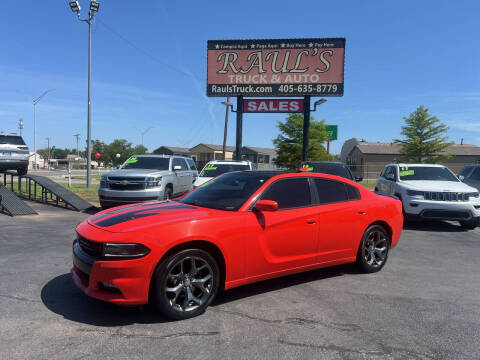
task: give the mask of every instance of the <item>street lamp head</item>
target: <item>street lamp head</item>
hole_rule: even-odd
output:
[[[69,3],[70,7],[73,12],[80,13],[80,11],[81,9],[79,4],[77,0],[73,1],[70,1]]]
[[[91,0],[90,5],[90,11],[94,12],[98,12],[99,8],[99,2],[95,0]]]
[[[224,105],[229,106],[233,106],[233,103],[226,101],[222,101],[224,102],[220,102]]]
[[[314,104],[314,106],[316,106],[324,103],[328,100],[324,99],[321,99],[317,100]]]
[[[24,121],[21,119],[19,119],[18,122],[19,128],[21,128],[22,129],[24,125]]]

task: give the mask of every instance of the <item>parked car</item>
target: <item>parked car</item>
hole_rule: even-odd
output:
[[[390,251],[398,242],[402,231],[403,219],[400,201],[392,197],[379,195],[347,179],[326,174],[270,171],[242,171],[224,174],[195,189],[178,201],[153,202],[122,207],[97,213],[79,224],[76,229],[77,236],[73,244],[73,279],[76,285],[89,296],[116,304],[127,305],[146,304],[150,299],[163,314],[173,319],[184,319],[202,314],[220,289],[228,289],[266,279],[333,265],[355,262],[362,271],[369,273],[379,271],[386,263]]]
[[[131,157],[118,169],[103,174],[98,192],[100,203],[103,208],[130,203],[134,203],[146,201],[169,199],[176,196],[179,196],[189,191],[193,188],[193,183],[198,175],[197,169],[193,160],[187,157],[162,155],[136,155]]]
[[[321,173],[329,174],[343,177],[350,180],[359,182],[364,179],[361,177],[354,177],[346,164],[341,162],[325,161],[309,161],[301,163],[301,171]]]
[[[472,164],[464,167],[459,174],[459,179],[466,184],[475,188],[480,191],[480,164]]]
[[[198,187],[211,179],[220,175],[224,173],[235,171],[248,170],[252,170],[252,163],[249,161],[222,160],[221,160],[215,160],[207,163],[202,170],[194,183],[194,187]]]
[[[23,139],[20,135],[14,134],[0,133],[0,171],[15,170],[17,171],[18,175],[23,175],[27,174],[28,170],[29,156],[29,150],[25,143]]]
[[[479,191],[463,183],[445,166],[432,164],[388,164],[382,171],[376,183],[375,191],[397,196],[402,201],[404,214],[410,219],[425,219],[458,220],[463,228],[472,229],[479,225],[480,210],[480,204]]]

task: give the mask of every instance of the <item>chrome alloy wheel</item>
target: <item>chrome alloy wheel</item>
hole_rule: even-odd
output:
[[[207,301],[212,291],[213,283],[213,269],[203,258],[192,256],[182,258],[175,263],[166,277],[165,290],[166,295],[169,305],[175,310],[183,312],[188,312],[196,309]]]
[[[388,252],[388,241],[386,236],[383,232],[378,230],[374,228],[368,233],[367,238],[362,245],[362,255],[366,263],[371,267],[376,268],[382,266],[386,259]]]

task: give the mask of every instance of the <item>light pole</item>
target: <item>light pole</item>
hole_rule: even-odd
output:
[[[136,128],[136,129],[141,135],[141,143],[143,147],[144,143],[143,139],[145,134],[154,127],[150,127],[148,128],[142,132],[140,129]]]
[[[22,136],[22,130],[24,127],[24,121],[20,118],[18,121],[18,125],[20,136]]]
[[[91,182],[91,153],[90,149],[91,145],[91,27],[95,12],[98,12],[99,8],[99,1],[91,0],[89,9],[88,18],[84,19],[80,19],[80,12],[81,8],[77,0],[73,1],[70,1],[69,4],[72,11],[76,13],[79,20],[88,24],[88,100],[87,141],[87,183],[86,185],[89,189]]]
[[[233,106],[232,102],[231,104],[230,101],[230,97],[227,97],[227,101],[222,102],[222,104],[226,106],[225,121],[224,131],[223,148],[223,160],[227,160],[225,159],[226,153],[226,148],[227,134],[228,120],[229,110],[229,106]]]
[[[72,136],[76,137],[76,143],[77,153],[77,157],[79,157],[79,140],[80,134],[75,134]]]
[[[50,151],[50,137],[48,137],[46,138],[47,144],[47,152],[48,150],[47,165],[49,171],[50,169],[50,160],[51,156]]]
[[[17,91],[24,95],[27,99],[29,101],[33,104],[33,129],[34,137],[33,135],[34,149],[34,164],[33,168],[37,170],[37,163],[36,142],[36,106],[44,96],[48,93],[57,90],[55,89],[49,89],[44,92],[38,97],[35,99],[33,99],[18,90]]]

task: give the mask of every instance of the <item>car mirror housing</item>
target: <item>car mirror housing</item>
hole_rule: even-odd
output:
[[[277,211],[278,209],[278,204],[276,201],[268,200],[259,200],[255,205],[254,209],[258,211]]]
[[[463,182],[465,179],[466,178],[462,175],[461,175],[457,178],[459,178],[459,180]]]
[[[386,179],[391,181],[395,181],[395,178],[393,174],[387,174],[385,177]]]
[[[355,182],[359,182],[363,181],[363,177],[359,177],[355,176],[354,178]]]

